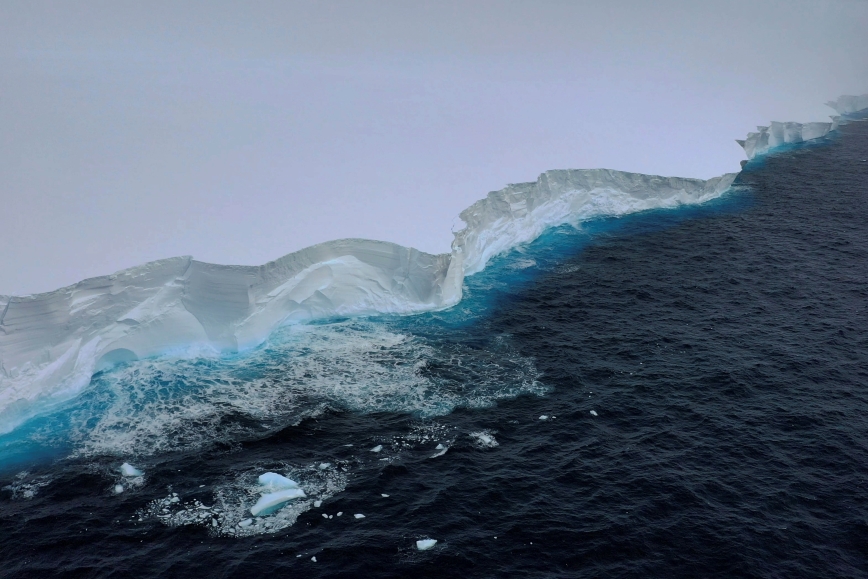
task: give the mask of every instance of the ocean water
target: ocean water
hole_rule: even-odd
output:
[[[554,229],[467,279],[466,298],[453,309],[416,316],[337,320],[282,329],[260,348],[242,356],[144,359],[95,375],[86,393],[53,414],[35,419],[0,440],[0,575],[7,577],[245,577],[274,573],[322,577],[868,577],[868,128],[868,122],[853,122],[819,144],[793,146],[747,165],[728,195],[701,206],[645,213]],[[275,471],[298,481],[307,494],[272,515],[252,519],[248,510],[259,497],[258,474]],[[145,472],[141,477],[124,477],[118,469],[126,461]],[[437,539],[431,550],[417,551],[416,540]]]

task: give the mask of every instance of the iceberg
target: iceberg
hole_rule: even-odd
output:
[[[261,345],[279,326],[327,318],[388,314],[410,314],[450,307],[461,300],[464,277],[482,270],[492,257],[536,238],[548,228],[600,216],[615,216],[644,210],[699,203],[721,195],[735,179],[735,173],[707,180],[655,176],[601,169],[548,171],[531,183],[514,184],[490,194],[460,213],[465,226],[455,233],[451,253],[434,255],[392,243],[358,239],[337,240],[309,247],[258,267],[209,264],[185,256],[156,261],[39,295],[0,297],[0,433],[8,432],[28,418],[77,396],[89,383],[92,376],[113,366],[167,353],[240,352]]]
[[[746,139],[736,141],[744,150],[749,160],[765,154],[782,145],[804,142],[822,138],[832,131],[836,130],[841,123],[846,122],[844,116],[868,109],[868,94],[859,96],[841,96],[835,101],[826,102],[826,105],[834,109],[839,115],[831,117],[831,122],[812,122],[803,124],[794,122],[773,122],[768,126],[757,126],[757,132],[749,132]]]
[[[264,516],[272,513],[280,509],[288,502],[297,498],[303,498],[307,496],[302,489],[292,488],[262,495],[250,510],[252,516]]]
[[[595,218],[704,202],[724,194],[738,174],[730,173],[707,180],[649,175],[602,169],[546,171],[534,182],[512,184],[481,199],[460,213],[461,227],[455,230],[451,252],[436,255],[387,242],[347,238],[311,246],[260,266],[238,266],[204,263],[187,256],[155,261],[46,293],[24,296],[0,296],[0,433],[8,432],[26,420],[73,398],[89,384],[93,375],[117,365],[168,353],[193,356],[205,351],[235,353],[259,346],[280,326],[330,318],[390,314],[406,315],[451,307],[461,300],[464,277],[481,271],[493,257],[535,239],[549,228]],[[819,139],[838,127],[838,116],[830,123],[771,123],[739,142],[750,160],[780,145]],[[843,96],[830,104],[841,116],[868,108],[868,96]]]
[[[258,481],[260,485],[270,490],[276,490],[295,489],[299,488],[298,483],[279,474],[271,472],[267,472],[258,477]]]

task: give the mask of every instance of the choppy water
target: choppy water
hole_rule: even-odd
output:
[[[800,145],[745,167],[735,192],[705,206],[647,213],[554,230],[467,280],[467,298],[452,310],[412,317],[348,320],[284,329],[259,350],[242,356],[144,360],[96,375],[87,393],[62,410],[0,438],[0,574],[12,577],[242,577],[281,572],[311,577],[865,577],[868,565],[868,161],[868,122],[855,122],[821,145]],[[309,495],[272,515],[242,526],[259,494],[255,478],[269,469],[296,479]],[[144,477],[122,477],[117,468],[126,460],[145,471]],[[430,551],[416,551],[415,540],[431,537],[439,541]]]

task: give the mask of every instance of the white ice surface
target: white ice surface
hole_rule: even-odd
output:
[[[268,514],[279,508],[288,502],[297,498],[302,498],[306,496],[303,490],[296,488],[291,488],[263,495],[254,505],[250,510],[252,515],[257,516]]]
[[[421,551],[428,550],[434,547],[438,541],[434,539],[424,539],[416,541],[416,545],[417,549]]]
[[[279,474],[271,472],[267,472],[258,477],[258,481],[260,485],[269,490],[276,490],[295,489],[299,488],[298,483]]]

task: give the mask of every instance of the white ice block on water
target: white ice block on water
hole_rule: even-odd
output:
[[[306,497],[305,493],[300,489],[287,489],[263,495],[250,510],[251,514],[255,516],[262,516],[270,514],[280,509],[288,502],[295,499]]]
[[[416,546],[418,550],[423,551],[428,550],[432,548],[436,545],[438,541],[434,539],[423,539],[416,541]]]
[[[143,476],[144,473],[140,470],[125,462],[123,463],[119,469],[123,476],[128,477],[136,477]]]
[[[259,484],[271,490],[295,489],[299,487],[298,483],[279,474],[271,472],[267,472],[259,476],[258,479]]]

